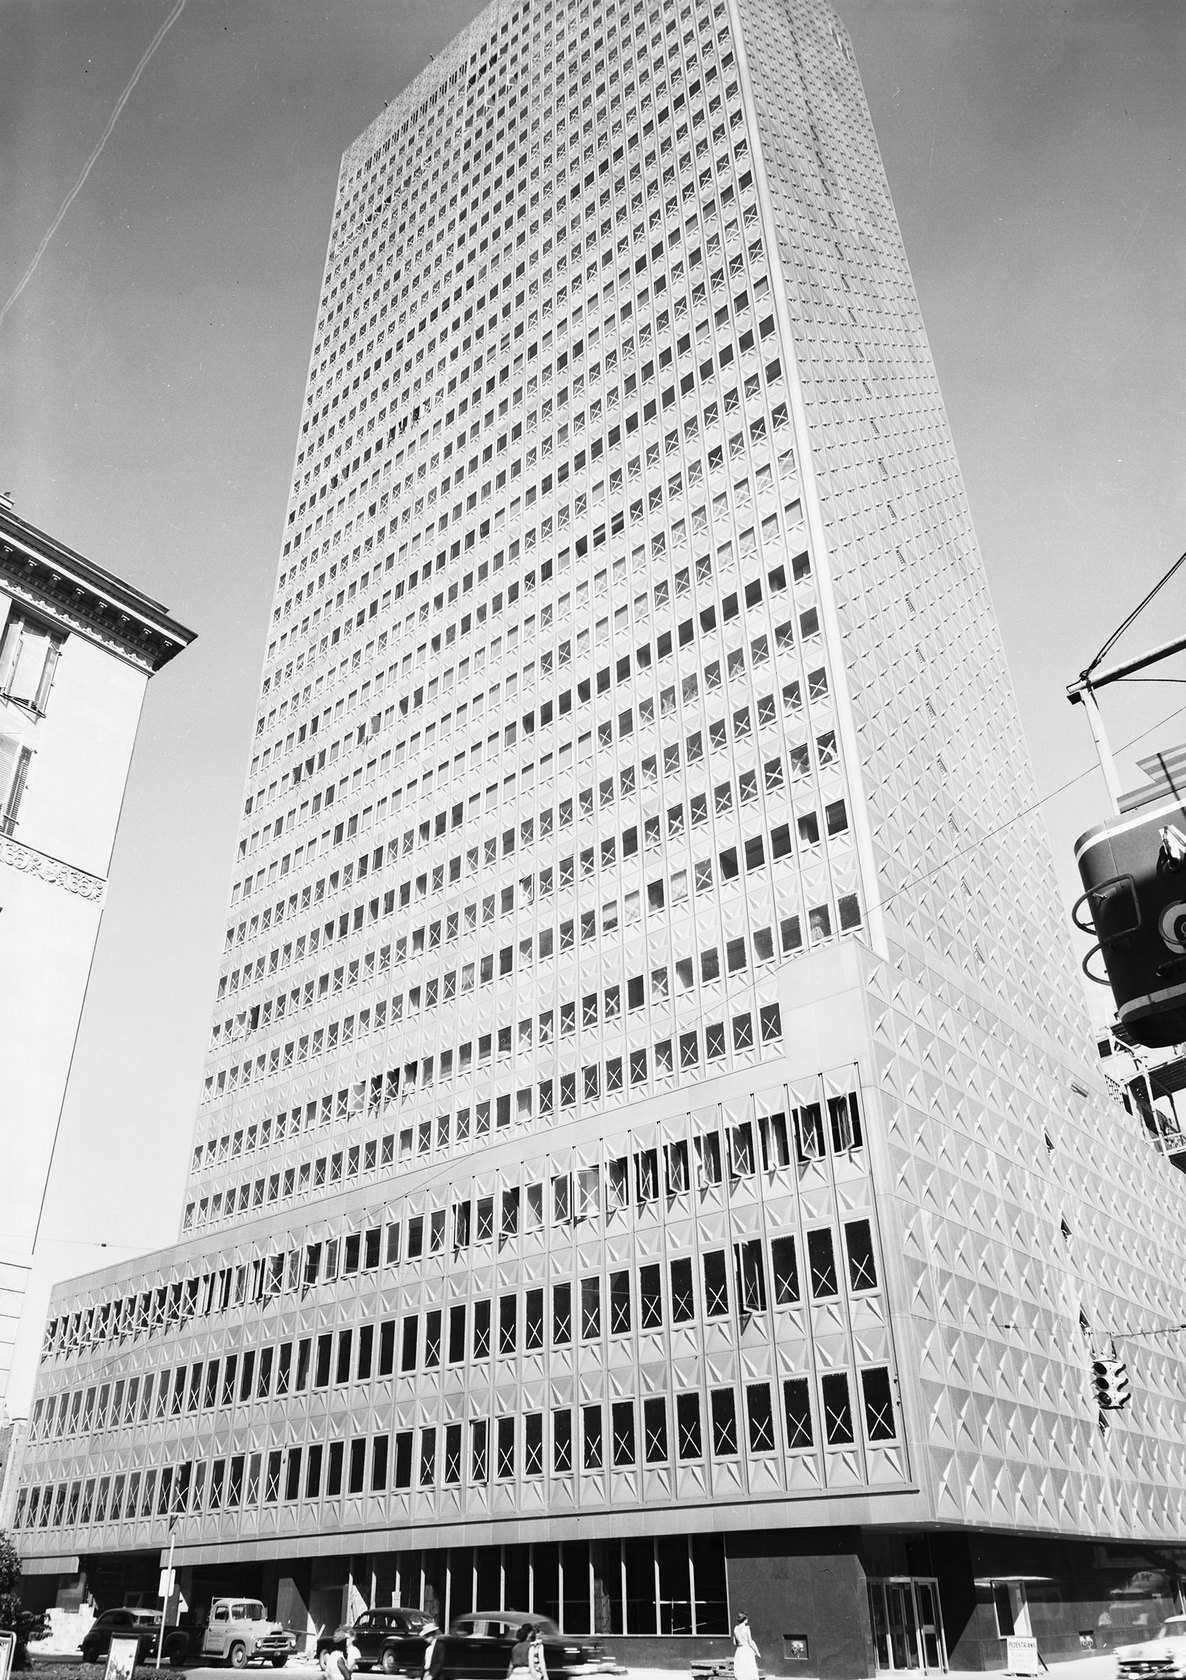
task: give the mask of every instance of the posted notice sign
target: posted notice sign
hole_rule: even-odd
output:
[[[1010,1637],[1006,1639],[1007,1649],[1007,1672],[1013,1675],[1038,1675],[1040,1666],[1036,1637]]]

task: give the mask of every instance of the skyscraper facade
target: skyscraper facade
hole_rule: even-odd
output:
[[[1101,1087],[993,613],[918,308],[847,36],[815,0],[499,0],[443,51],[344,155],[305,399],[179,1245],[64,1286],[54,1298],[17,1517],[26,1559],[50,1578],[101,1580],[109,1597],[146,1590],[170,1525],[191,1603],[224,1588],[259,1591],[303,1631],[364,1603],[420,1603],[444,1620],[471,1609],[528,1609],[672,1664],[718,1649],[734,1613],[748,1608],[769,1672],[818,1675],[999,1662],[1002,1637],[1034,1631],[1051,1654],[1117,1628],[1143,1559],[1169,1591],[1186,1482],[1184,1371],[1174,1338],[1131,1343],[1136,1402],[1101,1421],[1090,1383],[1092,1355],[1181,1316],[1182,1196],[1174,1173]]]

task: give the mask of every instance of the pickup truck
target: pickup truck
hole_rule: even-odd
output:
[[[191,1627],[185,1625],[166,1627],[161,1651],[173,1667],[179,1667],[188,1659],[222,1660],[237,1670],[254,1661],[270,1663],[275,1669],[284,1667],[296,1644],[295,1638],[278,1623],[269,1620],[263,1603],[255,1599],[218,1597],[212,1600],[207,1619]]]
[[[1186,1614],[1166,1618],[1155,1639],[1117,1647],[1114,1652],[1117,1662],[1118,1680],[1186,1680]]]

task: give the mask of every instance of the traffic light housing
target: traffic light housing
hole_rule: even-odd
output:
[[[1071,913],[1075,926],[1099,939],[1082,965],[1091,980],[1110,985],[1120,1021],[1133,1041],[1148,1047],[1167,1047],[1186,1040],[1186,803],[1174,797],[1130,811],[1082,835],[1076,843],[1076,857],[1085,891]],[[1102,960],[1107,980],[1087,967],[1097,950]]]
[[[1121,1410],[1130,1406],[1132,1399],[1131,1385],[1126,1364],[1123,1360],[1112,1357],[1094,1359],[1092,1366],[1092,1379],[1097,1403],[1101,1411]]]

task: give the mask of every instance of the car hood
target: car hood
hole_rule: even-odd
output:
[[[1117,1661],[1134,1660],[1144,1660],[1175,1657],[1181,1659],[1186,1656],[1186,1638],[1157,1639],[1116,1647],[1114,1653]]]

